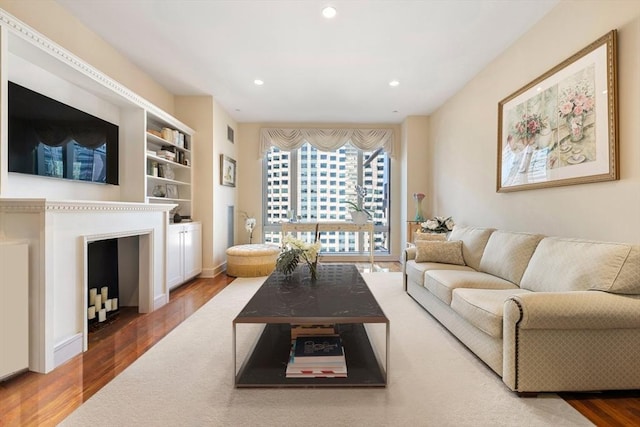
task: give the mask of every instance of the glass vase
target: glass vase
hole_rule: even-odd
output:
[[[315,262],[308,262],[307,264],[309,269],[311,280],[312,281],[316,281],[317,279],[318,272],[317,271],[317,261]]]
[[[420,193],[416,193],[418,194],[414,194],[415,208],[415,212],[414,221],[421,222],[425,221],[425,218],[422,209],[422,200],[423,200],[425,196]]]
[[[570,139],[573,143],[582,140],[584,137],[584,114],[569,114],[567,117],[567,124],[569,129],[570,135]]]

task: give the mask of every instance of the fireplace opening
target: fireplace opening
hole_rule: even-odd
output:
[[[130,319],[138,314],[139,302],[139,257],[140,237],[138,235],[92,241],[87,243],[87,330],[90,335],[125,318]],[[89,339],[88,345],[94,340]]]

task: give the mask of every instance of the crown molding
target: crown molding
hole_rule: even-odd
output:
[[[44,199],[33,199],[5,198],[0,200],[0,212],[11,213],[40,213],[44,212],[59,213],[97,212],[168,212],[177,206],[177,204],[152,204],[125,202],[83,201],[75,201],[65,200],[61,201]]]
[[[0,8],[0,26],[4,27],[13,34],[30,43],[38,47],[43,51],[56,58],[76,71],[114,92],[127,101],[134,104],[139,107],[144,109],[158,118],[176,127],[193,134],[195,131],[188,126],[142,97],[100,71],[66,49],[48,38],[14,16]]]

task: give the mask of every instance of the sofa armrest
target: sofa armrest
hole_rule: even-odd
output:
[[[516,325],[520,329],[544,329],[548,330],[567,329],[609,329],[640,328],[640,296],[619,295],[598,291],[573,291],[571,292],[537,292],[515,295],[505,301],[504,310],[504,317],[505,325]]]
[[[404,291],[407,291],[407,273],[406,269],[407,261],[415,259],[416,253],[416,246],[411,246],[406,248],[403,252],[402,266],[403,288]]]
[[[574,291],[570,292],[535,292],[513,296],[504,302],[503,344],[503,361],[502,380],[511,390],[521,392],[546,392],[627,389],[637,389],[640,385],[640,359],[634,356],[640,353],[640,296],[626,296],[597,291]]]
[[[404,251],[404,256],[403,260],[406,264],[406,261],[410,260],[415,259],[416,255],[416,247],[414,246],[413,246],[406,248]]]

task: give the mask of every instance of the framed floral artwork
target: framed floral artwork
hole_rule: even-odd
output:
[[[236,179],[236,161],[228,156],[220,154],[220,180],[222,185],[226,186],[235,187]]]
[[[613,180],[619,179],[618,142],[616,30],[613,30],[516,92],[499,102],[498,121],[498,149],[497,192],[505,192]]]

